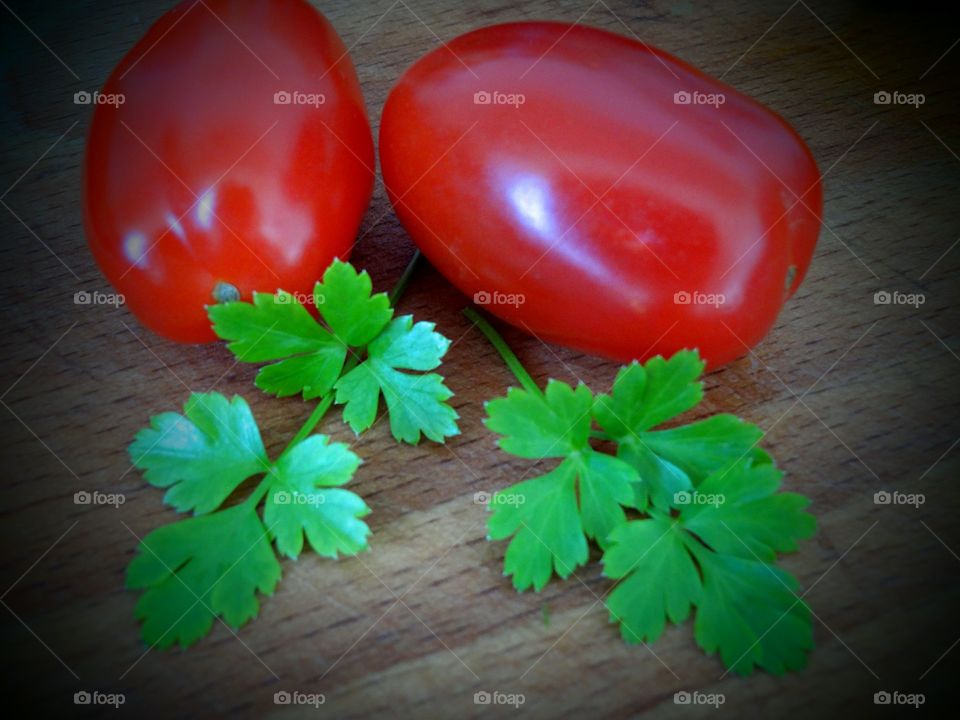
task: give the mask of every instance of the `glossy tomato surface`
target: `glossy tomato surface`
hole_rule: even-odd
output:
[[[782,305],[803,280],[818,236],[822,201],[819,173],[809,150],[788,124],[771,110],[667,53],[614,34],[582,26],[536,22],[487,27],[459,37],[422,58],[402,76],[388,98],[380,127],[381,171],[400,220],[426,255],[457,287],[503,319],[544,339],[623,361],[697,347],[713,368],[745,354],[772,326]]]
[[[347,257],[372,191],[374,159],[371,133],[356,75],[346,50],[330,23],[303,0],[208,0],[204,3],[184,2],[160,18],[120,62],[93,103],[95,107],[84,161],[84,220],[89,244],[101,269],[146,327],[182,343],[215,339],[203,307],[233,287],[246,299],[254,290],[308,292],[334,256]]]

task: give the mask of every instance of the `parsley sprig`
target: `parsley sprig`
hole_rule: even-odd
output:
[[[193,393],[182,413],[164,413],[154,417],[149,427],[138,432],[129,452],[151,485],[168,488],[164,501],[181,512],[193,510],[196,516],[158,528],[143,538],[127,572],[127,587],[144,591],[136,606],[135,616],[143,621],[142,634],[146,643],[162,647],[191,644],[210,632],[216,615],[235,628],[256,616],[259,608],[257,593],[271,595],[282,573],[274,549],[295,560],[301,553],[305,536],[311,547],[322,556],[336,558],[339,553],[352,555],[366,549],[370,530],[362,518],[371,511],[359,496],[340,487],[350,480],[362,460],[343,443],[331,443],[326,435],[315,434],[292,443],[273,462],[268,458],[255,420],[244,398],[213,393]],[[241,503],[221,510],[224,501],[246,480],[257,475],[264,476],[253,492]],[[314,413],[305,425],[308,434],[319,419]]]
[[[411,315],[395,317],[391,301],[386,293],[372,294],[370,277],[365,271],[359,273],[349,264],[335,259],[315,287],[311,298],[321,318],[315,320],[300,299],[279,289],[276,294],[253,293],[253,302],[236,301],[212,306],[207,310],[217,336],[229,341],[228,346],[238,360],[251,363],[270,362],[259,370],[254,384],[266,392],[281,397],[302,394],[305,400],[321,397],[335,389],[335,403],[344,405],[343,418],[357,434],[365,431],[375,422],[381,395],[385,400],[392,434],[399,441],[417,444],[422,434],[437,443],[457,433],[457,412],[446,402],[452,395],[439,374],[430,372],[438,367],[451,342],[436,331],[433,322],[414,322]]]
[[[534,460],[556,458],[559,462],[549,471],[494,493],[489,501],[488,540],[509,540],[503,568],[517,590],[542,589],[554,574],[565,579],[588,560],[589,540],[600,546],[605,576],[617,581],[604,598],[612,622],[619,622],[622,638],[629,643],[654,642],[662,633],[667,622],[682,623],[696,608],[695,639],[707,653],[718,653],[726,667],[745,675],[758,666],[775,675],[803,667],[812,644],[811,611],[797,592],[798,580],[775,565],[778,553],[796,551],[799,540],[812,537],[817,523],[805,509],[810,502],[801,495],[777,491],[783,476],[769,455],[755,445],[764,435],[758,427],[727,413],[662,430],[656,428],[695,407],[704,397],[700,377],[705,367],[696,350],[683,350],[668,359],[657,356],[642,364],[635,362],[619,370],[610,393],[596,395],[582,382],[576,387],[551,379],[542,391],[495,328],[473,308],[464,311],[495,347],[522,386],[486,403],[486,426],[499,435],[498,445],[507,453]]]
[[[208,634],[217,618],[236,628],[258,615],[261,595],[272,595],[282,575],[277,553],[296,560],[307,543],[319,555],[333,559],[367,550],[370,529],[363,519],[371,510],[360,496],[345,488],[362,461],[349,447],[313,431],[334,402],[345,405],[344,419],[358,435],[374,424],[381,394],[386,400],[393,436],[404,442],[417,443],[422,435],[439,442],[457,433],[456,412],[445,402],[452,394],[437,373],[421,374],[437,368],[450,343],[427,322],[413,323],[411,316],[393,317],[393,307],[409,280],[417,255],[390,294],[372,294],[370,276],[339,260],[329,267],[313,292],[323,323],[317,321],[290,293],[255,294],[252,303],[234,301],[208,308],[215,329],[240,361],[273,363],[259,370],[255,384],[266,392],[280,396],[302,394],[305,400],[320,398],[313,412],[277,458],[268,457],[256,422],[245,399],[213,392],[192,394],[180,412],[156,414],[129,446],[130,457],[151,485],[166,489],[164,501],[177,511],[194,515],[155,530],[144,537],[127,571],[127,587],[144,591],[135,606],[144,641],[155,647],[188,646]],[[226,505],[249,479],[261,476],[253,490],[236,504]]]

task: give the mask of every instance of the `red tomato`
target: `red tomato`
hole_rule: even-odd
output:
[[[347,257],[372,191],[374,159],[371,132],[355,72],[344,45],[328,21],[303,0],[208,0],[204,3],[184,2],[159,19],[118,65],[97,97],[87,146],[84,171],[84,217],[88,241],[98,264],[143,324],[160,334],[183,343],[214,340],[204,306],[235,291],[247,299],[254,290],[308,292],[334,257]]]
[[[402,223],[431,262],[456,286],[505,320],[550,341],[624,361],[696,347],[714,368],[742,355],[768,332],[785,300],[794,293],[807,271],[819,230],[822,198],[819,174],[810,152],[790,126],[774,112],[669,54],[627,38],[589,27],[537,22],[491,26],[461,36],[422,58],[402,76],[385,103],[380,132],[381,166],[388,192]]]

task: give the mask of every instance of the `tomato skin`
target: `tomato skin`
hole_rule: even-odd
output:
[[[102,89],[103,98],[122,94],[123,104],[97,104],[94,110],[84,161],[84,222],[89,245],[99,266],[143,324],[163,336],[183,343],[215,340],[205,310],[218,283],[229,283],[247,300],[254,291],[308,293],[333,257],[347,258],[372,192],[374,161],[372,136],[356,74],[343,44],[330,23],[304,0],[210,0],[197,4],[188,0],[161,17],[119,63]],[[289,104],[275,104],[275,93],[291,93]]]
[[[579,25],[533,22],[486,27],[460,36],[420,59],[401,78],[388,96],[380,126],[380,157],[384,181],[401,222],[430,261],[465,294],[502,300],[485,306],[495,315],[543,339],[622,361],[670,354],[684,347],[698,348],[712,368],[742,356],[768,332],[785,300],[796,290],[806,273],[819,232],[822,197],[819,173],[809,149],[785,121],[757,102],[666,53],[621,36]],[[677,104],[675,92],[723,94],[723,104]],[[475,93],[501,93],[500,103],[475,104]]]

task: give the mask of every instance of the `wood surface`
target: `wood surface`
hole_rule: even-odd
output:
[[[957,22],[920,3],[780,2],[459,2],[432,0],[318,3],[352,51],[376,135],[381,107],[394,79],[419,56],[472,27],[516,19],[579,20],[661,46],[770,105],[798,128],[825,173],[825,224],[807,280],[755,353],[706,377],[706,400],[691,417],[732,411],[766,430],[764,445],[786,470],[786,488],[810,495],[821,530],[783,563],[799,578],[814,613],[816,648],[805,671],[781,678],[732,676],[693,643],[691,623],[669,629],[651,648],[624,646],[600,602],[610,587],[594,557],[570,579],[521,596],[501,574],[505,543],[485,541],[486,512],[473,495],[512,484],[533,470],[532,463],[501,454],[482,423],[482,404],[515,382],[492,348],[460,313],[468,301],[427,265],[417,271],[401,309],[434,322],[454,342],[443,366],[463,433],[445,445],[398,446],[382,421],[353,445],[365,459],[353,487],[373,508],[371,553],[333,563],[306,552],[298,562],[283,561],[283,580],[256,620],[235,634],[222,625],[189,651],[147,651],[132,615],[136,594],[123,590],[123,576],[138,538],[176,517],[130,465],[125,446],[154,413],[178,409],[191,389],[246,396],[274,453],[295,433],[313,405],[267,397],[253,388],[254,367],[236,365],[223,346],[180,346],[150,334],[126,309],[74,305],[75,291],[110,291],[89,254],[81,226],[80,166],[90,109],[72,104],[73,92],[96,87],[170,2],[8,3],[1,6],[0,175],[2,250],[2,555],[4,701],[72,716],[75,690],[125,692],[124,712],[147,716],[514,717],[799,717],[873,714],[875,690],[925,692],[928,706],[950,701],[960,624],[957,614],[960,535],[957,525],[957,376],[960,369],[956,275],[960,262],[956,185],[960,175]],[[400,274],[413,249],[378,183],[354,258],[386,290]],[[537,379],[582,380],[598,391],[608,388],[617,366],[505,328],[506,337]],[[325,694],[321,710],[274,706],[273,693],[283,689]],[[75,506],[73,494],[81,489],[125,493],[121,508]],[[673,693],[682,689],[724,693],[723,708],[676,706]],[[920,509],[874,505],[879,489],[924,493]],[[484,690],[525,695],[520,709],[474,705],[473,693]],[[921,108],[874,105],[875,91],[924,92]],[[874,305],[877,290],[924,293],[920,308]],[[353,442],[352,434],[332,412],[320,428],[340,441]]]

